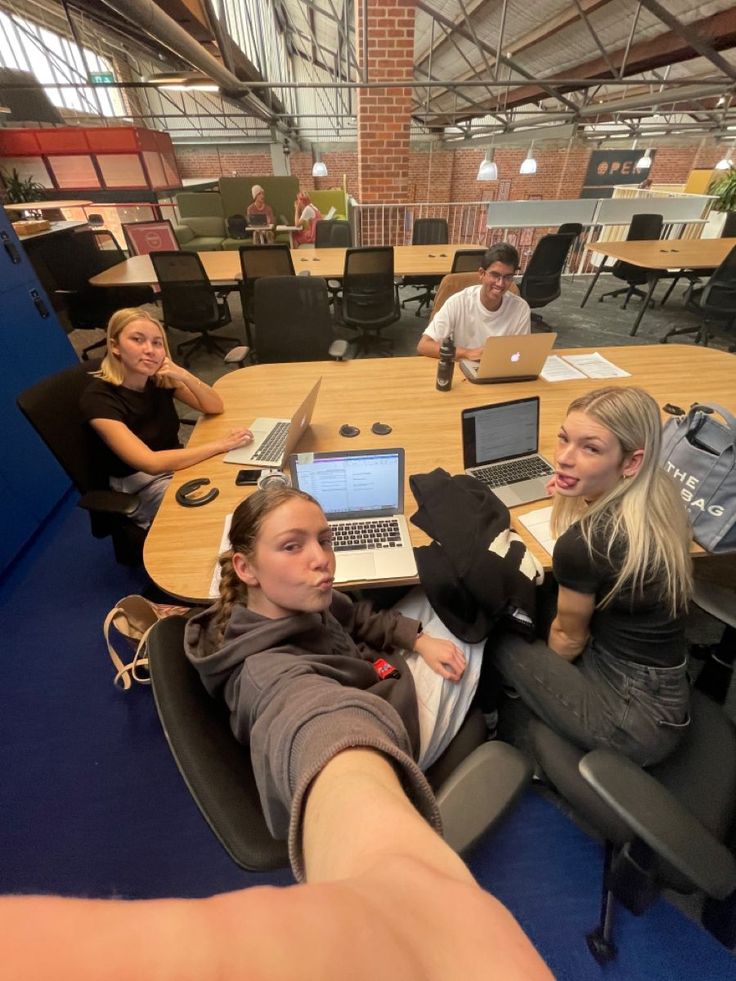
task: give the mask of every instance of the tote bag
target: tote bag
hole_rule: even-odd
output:
[[[663,428],[660,464],[675,482],[688,511],[695,540],[704,548],[711,552],[736,551],[736,417],[727,409],[719,405],[694,404],[687,414],[667,420]]]

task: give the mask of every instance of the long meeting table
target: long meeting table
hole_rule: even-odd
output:
[[[470,244],[394,246],[394,275],[399,276],[411,275],[443,276],[451,271],[455,252],[482,247]],[[296,274],[308,271],[311,275],[338,280],[343,277],[346,248],[299,248],[290,250]],[[149,255],[140,255],[129,258],[94,276],[89,282],[96,286],[116,286],[152,285],[158,282]],[[237,250],[197,252],[202,261],[205,271],[213,285],[223,285],[236,284],[241,278],[240,256]]]
[[[599,385],[638,385],[648,390],[661,406],[669,402],[686,409],[693,401],[717,402],[736,412],[735,356],[724,352],[692,345],[599,347],[599,352],[631,376],[603,380],[586,379],[553,383],[543,380],[474,386],[456,369],[451,392],[440,392],[435,389],[436,361],[419,357],[253,365],[225,375],[215,385],[226,406],[223,415],[200,419],[191,435],[190,446],[220,437],[237,426],[246,426],[258,416],[290,417],[319,376],[322,382],[311,426],[300,441],[298,452],[399,446],[406,451],[405,513],[409,516],[417,509],[408,484],[408,475],[427,472],[439,466],[454,474],[463,472],[460,414],[463,408],[536,395],[541,399],[540,451],[551,460],[559,427],[571,399]],[[207,602],[226,517],[249,491],[234,485],[238,467],[215,457],[175,474],[144,545],[144,564],[152,579],[169,594],[189,602]],[[220,492],[213,502],[187,510],[176,502],[176,491],[185,481],[206,476]],[[518,522],[518,514],[546,505],[544,501],[512,510],[512,522],[543,566],[550,569],[551,557]],[[338,435],[339,428],[344,422],[360,428],[360,436],[350,439]],[[390,436],[375,435],[370,428],[377,421],[392,426]],[[424,533],[410,523],[413,545],[427,544]],[[594,348],[554,353],[590,353]]]
[[[736,245],[736,238],[720,238],[716,239],[674,239],[597,242],[586,244],[586,250],[642,268],[647,274],[647,290],[645,298],[640,301],[640,307],[629,335],[634,336],[648,307],[657,284],[662,277],[686,271],[710,270],[718,267]],[[604,267],[601,262],[590,284],[581,305],[585,305]]]

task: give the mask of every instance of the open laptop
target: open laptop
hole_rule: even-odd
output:
[[[232,450],[224,458],[224,462],[237,464],[241,466],[251,465],[266,468],[281,468],[286,462],[290,454],[295,450],[299,440],[310,424],[321,383],[320,377],[295,412],[291,419],[258,418],[249,426],[254,436],[253,443]]]
[[[460,360],[460,368],[471,383],[492,383],[533,380],[538,377],[557,337],[556,333],[494,336],[488,338],[483,349],[480,362]]]
[[[485,483],[509,508],[546,498],[545,486],[554,472],[552,465],[538,453],[540,400],[537,396],[483,406],[464,409],[461,415],[463,450],[463,464],[466,472]]]
[[[252,227],[260,227],[267,226],[269,223],[267,214],[252,213],[252,214],[246,216],[247,224]]]
[[[333,531],[333,545],[336,557],[335,582],[371,582],[412,577],[418,575],[407,522],[403,512],[404,473],[405,461],[403,448],[382,449],[292,454],[290,464],[292,485],[312,495],[321,505]]]

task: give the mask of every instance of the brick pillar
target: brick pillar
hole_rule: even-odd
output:
[[[402,203],[407,201],[409,178],[409,133],[412,88],[358,88],[357,107],[358,154],[358,197],[361,203]],[[367,0],[367,40],[368,78],[370,82],[412,79],[413,69],[415,4],[413,0]],[[356,51],[358,63],[363,69],[364,40],[363,7],[362,0],[356,0]]]

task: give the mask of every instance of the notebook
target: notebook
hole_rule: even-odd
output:
[[[554,470],[550,463],[538,453],[540,400],[537,396],[462,410],[461,418],[463,449],[463,464],[467,473],[481,480],[509,507],[546,498],[546,485]]]
[[[488,338],[483,349],[480,362],[460,360],[461,369],[471,383],[491,383],[534,380],[539,376],[548,355],[557,337],[556,332],[535,334],[493,336]]]
[[[404,449],[383,449],[293,454],[290,458],[291,484],[312,495],[321,505],[333,531],[333,545],[336,557],[335,582],[372,582],[413,577],[418,575],[407,522],[403,512],[404,470]]]
[[[321,378],[319,378],[307,396],[290,419],[257,418],[249,427],[253,433],[254,439],[252,443],[232,450],[224,458],[224,462],[237,464],[241,466],[249,465],[278,468],[282,467],[296,447],[299,440],[310,424],[320,387]]]

